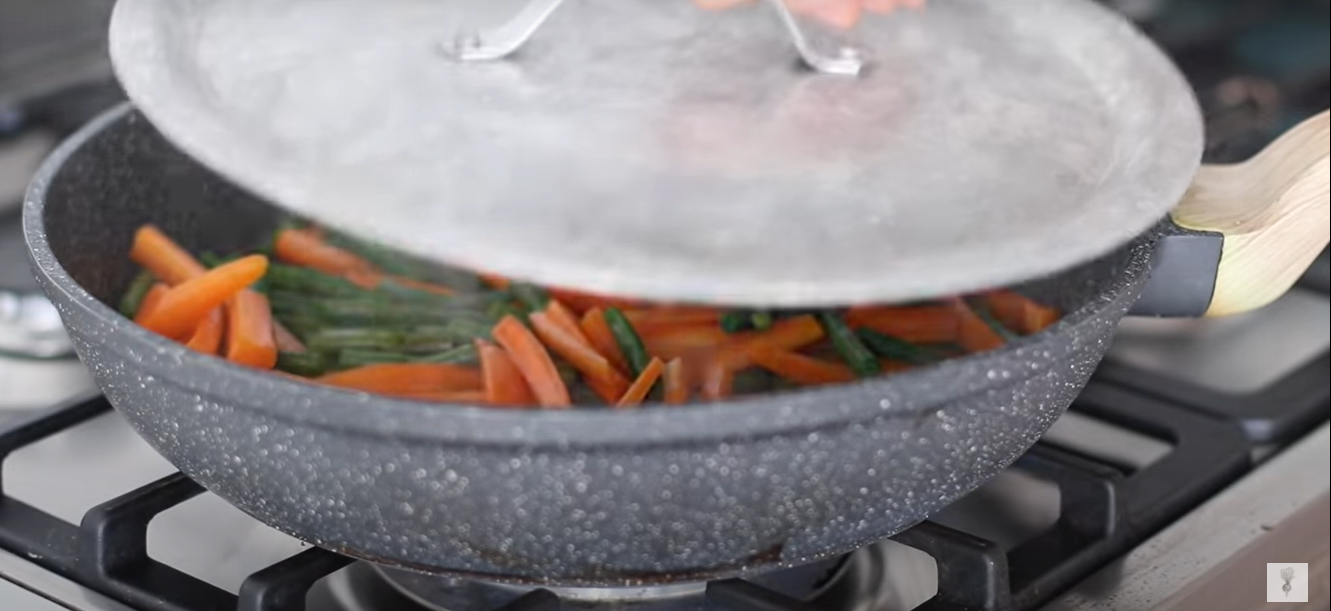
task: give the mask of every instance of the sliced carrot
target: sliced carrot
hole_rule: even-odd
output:
[[[1010,290],[999,290],[986,293],[983,297],[984,302],[991,310],[996,318],[1005,325],[1024,334],[1034,334],[1056,323],[1060,316],[1059,312]]]
[[[379,288],[385,277],[382,273],[376,270],[364,269],[353,269],[331,275],[339,275],[344,279],[361,288],[369,290],[373,290]]]
[[[728,398],[732,394],[734,378],[736,369],[721,359],[713,359],[707,363],[705,368],[702,372],[702,385],[699,393],[704,399],[714,401]]]
[[[552,321],[567,332],[585,343],[590,344],[590,340],[582,330],[578,319],[572,311],[557,300],[551,299],[544,310],[544,312]]]
[[[629,381],[622,376],[607,359],[598,353],[586,339],[581,337],[581,331],[575,324],[576,336],[561,324],[555,321],[555,317],[546,312],[536,312],[529,317],[532,327],[542,342],[551,350],[567,361],[585,377],[594,391],[607,403],[615,403],[630,385]]]
[[[642,303],[638,300],[598,295],[585,292],[566,289],[548,288],[547,294],[577,312],[585,312],[594,308],[603,308],[614,307],[624,309],[634,308]]]
[[[431,392],[415,393],[399,395],[403,399],[431,402],[477,405],[485,405],[488,397],[484,391],[440,391],[438,392]]]
[[[719,323],[723,315],[722,311],[715,308],[693,307],[666,307],[626,311],[625,315],[640,333],[648,333],[651,328],[664,327],[715,325]]]
[[[144,225],[136,231],[130,253],[130,259],[142,267],[149,270],[157,279],[169,285],[174,286],[201,275],[207,271],[203,265],[184,249],[153,225]]]
[[[504,277],[493,274],[481,273],[477,275],[481,282],[488,287],[495,290],[505,290],[511,285],[511,281]]]
[[[226,357],[231,362],[246,366],[264,369],[272,369],[277,364],[278,350],[274,334],[273,319],[269,302],[266,296],[255,291],[246,290],[241,292],[228,301],[225,310],[227,314]]]
[[[755,364],[787,380],[803,385],[819,385],[852,382],[858,377],[846,364],[834,363],[788,351],[763,347],[748,352],[749,357]]]
[[[262,255],[251,255],[220,266],[176,286],[162,297],[160,303],[146,315],[140,324],[150,330],[174,339],[185,339],[209,313],[263,277],[268,267],[268,259]]]
[[[682,359],[677,358],[667,362],[663,373],[664,403],[671,405],[679,405],[687,403],[689,399],[689,388],[686,370]]]
[[[950,301],[957,320],[957,342],[962,348],[971,353],[982,352],[996,349],[1004,345],[1004,339],[992,328],[963,300],[958,297]]]
[[[187,343],[187,347],[203,354],[217,355],[222,343],[225,328],[224,307],[212,310],[198,325]]]
[[[948,343],[957,340],[957,315],[953,308],[946,306],[918,306],[908,307],[886,306],[854,307],[846,313],[845,320],[852,328],[865,327],[904,341],[918,343]]]
[[[320,383],[346,389],[396,396],[405,396],[460,391],[478,391],[483,389],[483,378],[480,369],[450,364],[428,363],[395,363],[370,365],[325,375],[316,379]]]
[[[496,342],[503,347],[528,383],[541,407],[561,409],[571,407],[571,401],[569,392],[545,346],[516,318],[510,315],[505,317],[492,329],[492,335]]]
[[[659,358],[653,358],[616,404],[616,408],[629,408],[641,405],[665,370],[665,363]]]
[[[350,252],[327,243],[315,233],[301,229],[287,229],[279,233],[274,245],[274,253],[277,259],[289,264],[307,267],[333,275],[343,275],[359,272],[373,272],[376,268],[366,260]]]
[[[610,328],[604,318],[602,310],[598,308],[593,308],[585,313],[578,325],[593,347],[603,356],[607,358],[621,375],[629,371],[629,366]]]
[[[647,327],[640,336],[649,353],[666,359],[683,358],[687,360],[708,360],[719,354],[727,347],[742,341],[745,336],[741,334],[733,335],[727,333],[714,324],[702,326],[698,325],[673,327]]]
[[[493,406],[506,407],[522,407],[536,405],[536,399],[522,374],[504,349],[484,340],[476,340],[485,391],[485,403]]]
[[[431,283],[394,275],[390,275],[385,277],[398,285],[408,288],[424,292],[442,296],[454,296],[457,292],[448,287]]]
[[[166,284],[158,282],[154,284],[145,295],[140,304],[138,312],[135,315],[135,322],[141,325],[155,309],[159,307],[163,299],[170,290]]]
[[[822,327],[814,316],[805,315],[777,321],[769,330],[737,334],[737,339],[729,346],[724,349],[720,359],[721,364],[735,370],[741,369],[749,364],[748,352],[760,349],[771,349],[793,351],[821,340],[825,335]]]
[[[303,353],[307,351],[307,347],[303,343],[298,337],[277,320],[275,318],[272,322],[274,341],[279,351],[283,353]]]

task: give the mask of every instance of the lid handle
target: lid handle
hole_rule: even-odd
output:
[[[504,24],[489,30],[462,33],[451,42],[443,45],[446,55],[461,61],[485,61],[501,59],[513,53],[525,44],[565,0],[530,0],[514,17]],[[824,54],[810,44],[798,21],[782,0],[767,0],[768,4],[774,7],[786,29],[797,52],[806,66],[819,73],[835,75],[857,76],[861,71],[865,62],[854,48],[840,47],[834,56]]]

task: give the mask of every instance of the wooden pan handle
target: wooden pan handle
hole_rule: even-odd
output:
[[[1331,205],[1329,201],[1329,175],[1331,171],[1331,114],[1325,111],[1290,130],[1254,157],[1239,164],[1202,166],[1186,196],[1173,213],[1174,223],[1189,229],[1223,234],[1223,245],[1211,302],[1205,316],[1221,316],[1254,310],[1273,302],[1291,288],[1331,240]]]

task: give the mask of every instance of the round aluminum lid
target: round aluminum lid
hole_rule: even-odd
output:
[[[493,61],[463,62],[443,51],[459,32],[506,23],[523,7],[509,2],[401,0],[119,0],[112,23],[111,52],[121,83],[141,111],[181,149],[235,182],[298,214],[443,262],[557,286],[666,300],[773,306],[814,306],[923,298],[1016,282],[1061,270],[1114,249],[1162,218],[1185,192],[1199,163],[1203,133],[1192,92],[1171,63],[1129,24],[1089,0],[934,0],[926,11],[867,17],[853,36],[867,64],[857,77],[813,73],[800,64],[790,34],[770,3],[721,13],[706,12],[686,0],[568,0],[513,55]]]

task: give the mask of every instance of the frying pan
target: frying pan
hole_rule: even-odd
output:
[[[166,142],[144,118],[126,105],[102,115],[58,148],[39,171],[25,201],[24,228],[38,282],[59,310],[78,353],[112,403],[148,442],[186,474],[255,518],[305,541],[359,558],[404,569],[567,586],[620,586],[745,574],[828,558],[894,534],[945,506],[1008,466],[1058,418],[1086,383],[1125,313],[1192,316],[1256,308],[1284,291],[1328,242],[1328,115],[1324,113],[1296,128],[1247,165],[1203,169],[1175,219],[1195,227],[1221,227],[1225,232],[1190,231],[1167,219],[1129,245],[1087,264],[1020,288],[1067,313],[1051,329],[993,351],[886,378],[844,385],[665,409],[534,412],[419,403],[316,387],[199,355],[136,326],[110,308],[136,272],[126,256],[134,229],[153,222],[192,249],[220,252],[258,246],[276,226],[282,213],[213,174]]]

